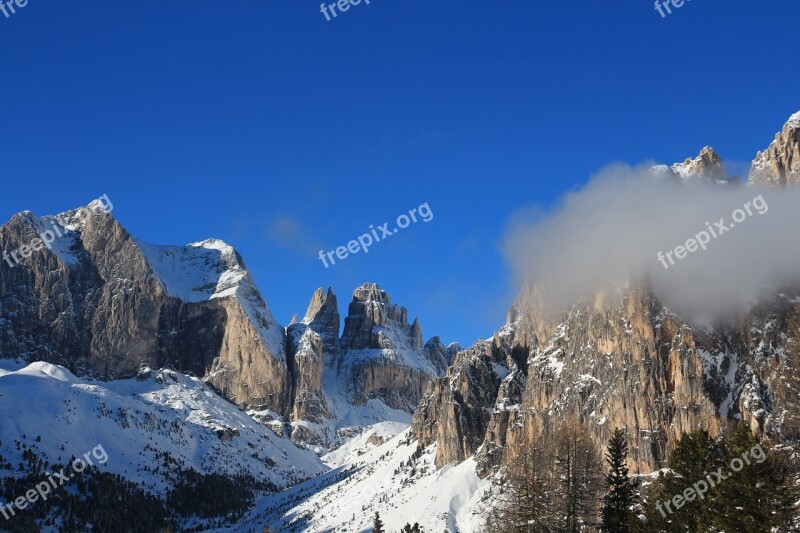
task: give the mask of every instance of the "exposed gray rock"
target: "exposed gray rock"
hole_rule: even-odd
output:
[[[791,117],[766,150],[758,153],[751,166],[749,182],[774,187],[781,187],[800,182],[800,111]]]
[[[424,350],[427,357],[442,375],[445,373],[448,367],[452,365],[458,352],[462,350],[461,346],[457,343],[453,343],[446,345],[441,341],[440,337],[436,336],[427,341],[424,346]]]
[[[440,359],[434,363],[424,349],[421,329],[417,320],[410,326],[407,321],[408,314],[406,308],[392,304],[388,294],[376,285],[368,283],[356,289],[353,294],[340,343],[342,352],[336,363],[337,373],[346,384],[350,401],[355,404],[361,404],[370,399],[380,399],[390,407],[411,412],[416,408],[429,382],[443,370]]]
[[[185,247],[157,247],[134,240],[111,214],[92,207],[79,218],[76,210],[43,219],[25,211],[0,228],[0,246],[9,253],[26,245],[48,228],[58,228],[64,236],[12,267],[5,261],[0,266],[0,348],[4,357],[18,357],[30,361],[42,360],[66,366],[76,374],[88,374],[109,379],[135,376],[143,364],[154,368],[169,367],[199,376],[207,376],[207,380],[229,398],[241,405],[257,405],[284,413],[291,401],[283,329],[275,322],[245,268],[239,254],[220,241],[206,241]]]
[[[434,381],[430,391],[423,399],[414,415],[412,427],[414,435],[422,445],[437,444],[436,464],[440,467],[450,463],[463,461],[473,454],[482,442],[490,420],[491,412],[487,407],[495,403],[501,380],[493,366],[505,361],[505,356],[498,353],[491,342],[481,340],[468,349],[458,353],[454,363],[445,376]]]
[[[459,462],[475,454],[480,474],[485,475],[509,458],[509,451],[525,446],[540,435],[555,431],[564,421],[579,421],[589,431],[598,446],[603,446],[614,428],[625,428],[631,446],[630,466],[644,473],[665,467],[669,451],[683,433],[702,427],[716,435],[742,417],[756,430],[781,443],[800,441],[800,404],[796,392],[800,386],[800,290],[784,287],[778,295],[741,312],[734,320],[695,328],[667,310],[644,283],[627,290],[621,300],[610,300],[602,294],[557,316],[542,312],[541,293],[526,286],[509,314],[509,323],[489,341],[481,341],[459,355],[446,377],[436,380],[414,416],[413,433],[424,445],[437,443],[437,466]]]
[[[293,370],[294,401],[291,421],[305,420],[316,423],[329,419],[331,415],[322,387],[325,355],[333,355],[338,353],[338,336],[340,320],[336,297],[330,287],[326,293],[320,288],[314,294],[303,322],[291,324],[287,330],[289,342],[289,355]],[[303,434],[293,434],[293,440],[307,442],[313,440],[306,429],[299,426],[295,428]]]
[[[658,165],[651,167],[651,171],[657,175],[678,180],[682,180],[699,179],[711,182],[726,181],[726,175],[724,165],[720,157],[712,148],[707,146],[702,149],[697,157],[693,158],[687,158],[683,163],[676,163],[670,166],[662,165]]]
[[[725,171],[723,163],[720,157],[712,148],[707,146],[702,149],[696,158],[687,158],[684,162],[674,164],[670,167],[672,172],[677,176],[683,179],[698,178],[704,179],[712,181],[725,179]]]

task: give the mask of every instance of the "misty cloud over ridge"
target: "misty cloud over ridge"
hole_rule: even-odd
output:
[[[689,319],[706,319],[724,316],[755,300],[761,290],[774,290],[779,283],[800,279],[800,248],[798,241],[800,226],[800,188],[772,189],[733,183],[721,185],[694,178],[683,182],[653,174],[648,166],[634,167],[617,163],[601,171],[583,188],[569,194],[550,212],[534,209],[515,214],[505,235],[503,251],[520,281],[525,280],[544,286],[547,306],[554,311],[583,300],[601,291],[615,291],[633,281],[649,280],[656,294],[668,307]],[[701,232],[709,232],[709,226],[719,235],[706,245],[678,260],[673,250]],[[666,259],[667,269],[659,258],[659,253],[673,252],[674,266]],[[739,208],[746,216],[742,222],[735,222],[731,216]],[[721,220],[731,228],[724,232],[714,225]],[[742,206],[751,201],[749,216]]]

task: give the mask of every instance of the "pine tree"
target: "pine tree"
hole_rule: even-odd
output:
[[[602,481],[599,474],[603,469],[599,451],[585,430],[578,423],[566,423],[555,435],[556,442],[555,471],[558,483],[555,493],[554,509],[557,514],[560,531],[576,533],[596,524],[598,513],[597,505],[602,491]]]
[[[730,437],[716,444],[705,431],[695,431],[682,437],[669,457],[669,465],[672,472],[659,478],[642,504],[648,518],[648,530],[672,532],[699,531],[739,531],[754,533],[790,530],[793,502],[797,501],[797,493],[791,485],[791,476],[786,458],[771,451],[754,436],[746,424],[740,423]]]
[[[521,449],[517,455],[511,458],[504,474],[499,477],[494,487],[497,494],[492,513],[487,519],[486,528],[492,533],[548,533],[555,530],[552,526],[551,504],[548,498],[550,478],[549,468],[552,463],[552,451],[546,447],[542,438]]]
[[[605,533],[631,533],[631,523],[636,519],[630,509],[636,500],[635,488],[628,476],[629,471],[627,465],[628,445],[622,430],[615,429],[609,441],[606,454],[606,460],[609,466],[609,471],[606,477],[607,493],[603,499],[601,531]]]
[[[379,513],[376,511],[374,516],[373,521],[372,533],[385,533],[384,526],[383,522],[381,521]]]
[[[696,430],[682,436],[671,453],[668,462],[670,472],[659,477],[647,501],[644,505],[649,527],[654,531],[682,532],[687,531],[713,531],[714,516],[713,501],[717,490],[711,486],[702,499],[696,498],[690,501],[682,497],[685,490],[698,480],[704,480],[709,472],[714,472],[720,467],[724,468],[722,453],[715,442],[705,430]],[[682,498],[677,500],[681,507],[676,506],[674,499],[677,495]]]
[[[720,528],[726,530],[758,531],[785,530],[791,520],[793,503],[798,497],[791,484],[786,458],[769,451],[751,431],[747,424],[740,422],[734,432],[724,443],[725,462],[729,476],[718,488],[718,495],[715,501],[715,524]],[[740,468],[739,473],[734,470]]]

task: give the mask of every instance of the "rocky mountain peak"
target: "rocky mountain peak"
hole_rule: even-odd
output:
[[[452,357],[451,351],[434,344],[425,349],[419,319],[412,324],[408,324],[408,312],[406,308],[392,303],[390,296],[375,283],[367,283],[355,289],[345,320],[343,333],[340,340],[341,356],[337,364],[339,374],[345,378],[351,402],[357,405],[371,399],[380,399],[393,408],[411,412],[417,405],[429,381],[443,372],[448,359]]]
[[[333,291],[332,287],[328,286],[327,292],[319,287],[313,294],[304,318],[301,322],[302,326],[307,326],[321,337],[324,352],[330,354],[337,354],[339,350],[339,331],[341,322],[337,298]],[[289,326],[297,328],[296,324]]]
[[[369,302],[375,302],[383,304],[390,304],[391,300],[388,294],[379,287],[377,283],[366,283],[355,289],[353,295],[353,303],[360,302],[364,303]]]
[[[411,334],[413,341],[413,345],[419,349],[423,348],[423,343],[422,332],[418,316],[417,318],[416,316],[411,326]]]
[[[410,341],[413,336],[408,320],[407,308],[392,304],[390,296],[375,283],[367,283],[354,290],[353,299],[349,306],[341,342],[343,349],[351,350],[392,348],[392,340],[397,341],[403,339]],[[422,349],[421,343],[409,342],[415,349]]]
[[[673,164],[670,168],[671,172],[676,176],[682,179],[700,178],[711,180],[725,180],[725,172],[723,163],[719,155],[709,145],[702,149],[697,157],[693,158],[687,158],[684,162]]]
[[[326,293],[321,287],[315,291],[310,302],[304,318],[302,321],[305,324],[310,324],[315,321],[324,320],[334,314],[336,314],[338,323],[338,304],[337,299],[330,285]]]
[[[758,152],[752,163],[748,182],[773,187],[784,187],[791,184],[800,182],[800,112],[793,114],[766,150]]]
[[[4,313],[0,336],[14,341],[3,344],[4,355],[30,361],[41,360],[63,365],[77,374],[106,378],[123,378],[135,376],[142,364],[165,367],[201,376],[225,396],[240,405],[258,405],[282,413],[290,403],[284,329],[277,324],[235,249],[217,238],[181,246],[153,245],[134,239],[109,212],[112,204],[108,202],[94,201],[87,206],[51,216],[38,217],[28,212],[16,216],[0,229],[0,247],[11,252],[46,234],[55,236],[50,245],[34,251],[17,264],[0,266],[0,285],[8,288],[0,297]]]

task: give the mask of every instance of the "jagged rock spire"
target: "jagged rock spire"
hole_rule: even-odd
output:
[[[750,183],[774,187],[784,187],[791,184],[800,182],[800,112],[793,114],[766,150],[759,152],[752,163],[749,178]]]

